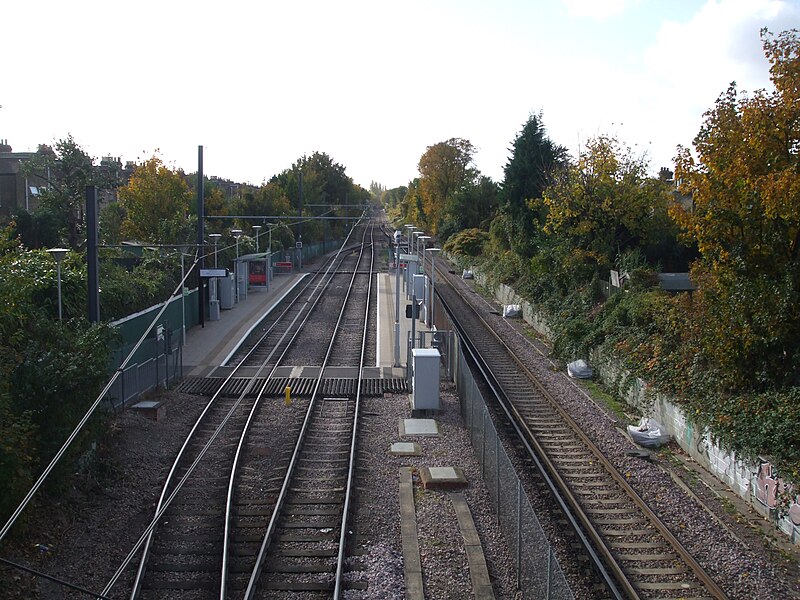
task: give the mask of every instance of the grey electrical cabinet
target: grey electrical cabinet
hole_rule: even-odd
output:
[[[412,348],[413,371],[411,400],[413,410],[440,410],[440,405],[439,389],[440,385],[440,352],[434,348]]]
[[[227,277],[218,279],[220,307],[222,309],[232,309],[235,303],[234,275],[232,273]]]

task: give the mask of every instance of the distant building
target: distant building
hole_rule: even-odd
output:
[[[22,165],[33,158],[36,152],[14,152],[6,140],[0,140],[0,222],[6,222],[17,212],[23,210],[31,213],[37,208],[39,195],[48,188],[47,179],[35,175],[27,177],[21,173]],[[117,188],[127,183],[137,166],[129,160],[124,167],[120,157],[107,156],[102,158],[99,165],[95,167],[97,173],[103,176],[102,179],[110,184],[98,189],[98,200],[101,207],[118,199]]]
[[[6,140],[1,140],[0,145],[0,221],[8,221],[12,215],[20,209],[24,209],[30,212],[34,210],[38,203],[38,197],[43,190],[47,188],[47,182],[38,176],[26,177],[20,173],[22,164],[30,160],[36,154],[32,152],[13,152],[11,147]]]
[[[691,194],[687,195],[680,192],[679,189],[679,182],[674,179],[674,172],[666,167],[662,167],[659,171],[658,179],[668,184],[673,188],[671,193],[675,202],[679,204],[688,212],[693,212],[694,206]]]

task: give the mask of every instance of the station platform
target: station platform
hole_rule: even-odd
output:
[[[412,329],[412,319],[405,317],[406,306],[410,304],[402,287],[404,282],[400,279],[400,313],[398,321],[400,334],[400,342],[399,357],[395,357],[395,311],[396,307],[395,292],[397,285],[394,271],[378,274],[378,298],[377,305],[378,321],[376,360],[376,366],[383,368],[393,368],[405,370],[407,366],[408,342]],[[425,314],[423,310],[421,319],[417,319],[414,325],[415,332],[419,337],[419,332],[429,332],[424,322]]]
[[[184,376],[196,377],[224,374],[226,362],[235,350],[238,342],[247,332],[256,327],[263,317],[309,274],[300,272],[289,275],[279,275],[274,278],[269,289],[250,288],[245,298],[232,309],[221,311],[219,321],[205,321],[204,326],[195,326],[187,331],[186,344],[183,349]],[[400,314],[399,318],[400,346],[399,356],[395,358],[395,289],[396,285],[394,273],[383,272],[377,275],[377,335],[376,360],[374,365],[367,365],[369,372],[366,376],[381,378],[404,377],[406,373],[409,335],[412,329],[411,319],[405,317],[405,308],[410,302],[401,288],[400,293]],[[314,376],[315,367],[302,367],[303,373],[291,373],[296,377]],[[423,320],[418,318],[414,327],[417,332],[428,332]]]
[[[232,309],[220,311],[220,319],[216,321],[206,321],[204,326],[196,325],[186,332],[186,344],[183,349],[184,376],[203,377],[209,375],[218,366],[223,365],[236,348],[238,342],[246,333],[257,325],[260,321],[280,300],[306,277],[309,273],[295,273],[275,276],[268,289],[258,288],[250,288],[245,299],[236,304]]]

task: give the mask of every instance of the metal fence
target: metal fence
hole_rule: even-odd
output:
[[[165,347],[163,342],[159,343],[148,342],[153,343],[154,349],[152,357],[137,363],[130,364],[123,370],[118,369],[119,374],[114,384],[109,390],[105,399],[109,407],[116,411],[121,409],[137,400],[144,394],[159,387],[168,387],[170,383],[183,377],[182,348],[180,337],[178,335],[176,344]]]
[[[500,440],[482,395],[467,364],[462,351],[457,348],[456,383],[461,399],[462,420],[469,431],[473,450],[481,466],[483,478],[489,490],[499,524],[516,564],[518,587],[524,597],[560,600],[575,600],[556,558],[511,462]]]

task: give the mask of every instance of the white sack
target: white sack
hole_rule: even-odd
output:
[[[579,358],[579,360],[572,362],[567,365],[567,371],[569,376],[573,378],[584,379],[591,379],[593,375],[593,368],[584,360]]]

